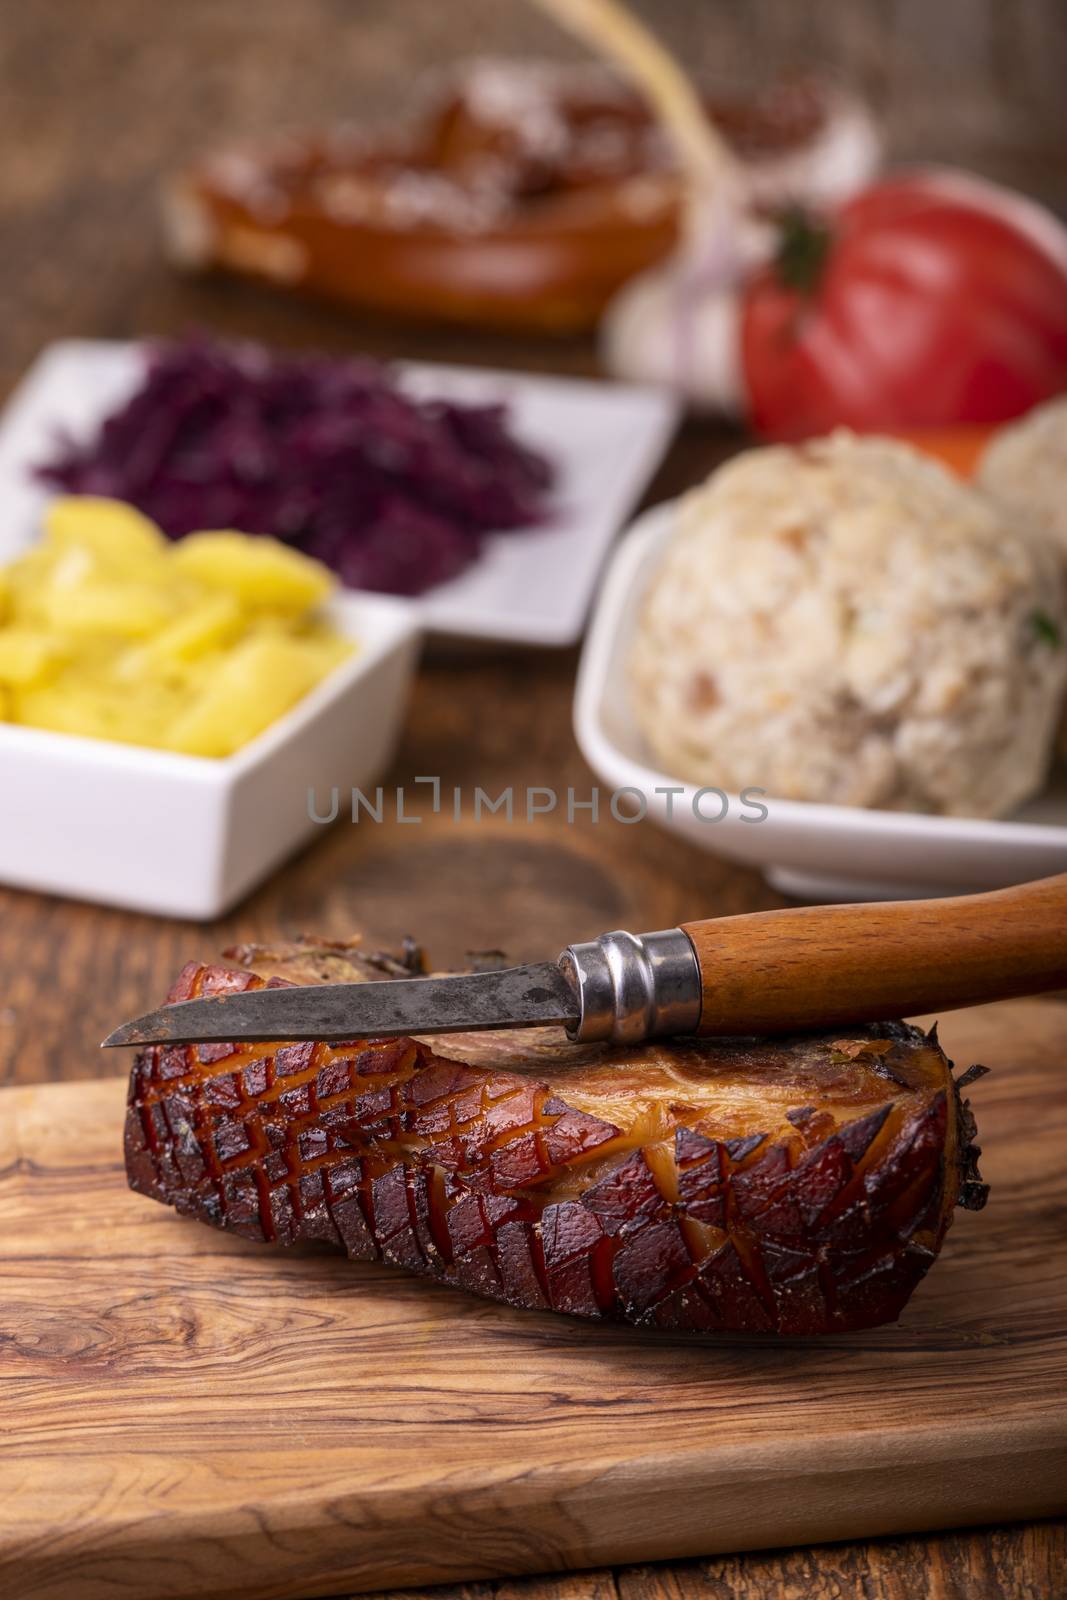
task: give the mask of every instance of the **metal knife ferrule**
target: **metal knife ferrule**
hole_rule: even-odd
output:
[[[610,1040],[632,1044],[650,1037],[695,1032],[700,1020],[702,1002],[700,969],[692,943],[680,928],[639,935],[620,930],[604,934],[594,941],[572,944],[560,956],[559,967],[576,992],[580,1006],[579,1020],[567,1029],[569,1038],[576,1041]]]

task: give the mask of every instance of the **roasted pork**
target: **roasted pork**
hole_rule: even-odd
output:
[[[935,1033],[894,1021],[853,1030],[775,1039],[658,1042],[637,1047],[571,1044],[556,1030],[324,1043],[152,1047],[136,1058],[125,1131],[130,1186],[188,1215],[259,1242],[330,1241],[358,1260],[380,1260],[510,1305],[676,1331],[809,1335],[861,1328],[895,1319],[938,1253],[956,1205],[977,1209],[985,1202],[970,1111]],[[413,963],[363,956],[354,945],[309,942],[275,951],[247,946],[229,953],[232,966],[189,964],[171,992],[170,1000],[288,982],[344,981],[409,971]]]

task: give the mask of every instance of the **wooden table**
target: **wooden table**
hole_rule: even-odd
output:
[[[64,335],[129,336],[201,325],[285,343],[576,372],[596,370],[587,344],[503,343],[374,326],[227,283],[182,282],[159,259],[152,216],[157,178],[210,136],[352,110],[352,85],[381,106],[391,70],[432,55],[441,39],[440,12],[418,0],[401,28],[396,5],[260,4],[252,17],[233,0],[186,0],[180,8],[144,7],[127,0],[102,0],[76,21],[61,0],[42,0],[33,7],[7,8],[0,46],[0,204],[7,218],[0,272],[6,314],[0,356],[0,385],[7,389],[43,342]],[[779,900],[757,876],[717,861],[644,824],[630,826],[581,814],[573,827],[556,815],[509,826],[502,818],[458,823],[426,814],[417,826],[337,824],[222,923],[200,927],[0,890],[0,1083],[91,1077],[116,1069],[95,1047],[115,1019],[157,1001],[186,957],[210,954],[234,939],[364,930],[377,942],[416,933],[440,963],[460,962],[467,951],[498,945],[520,960],[613,926],[657,927],[695,916],[774,906]],[[966,1532],[438,1590],[439,1600],[687,1600],[733,1597],[817,1600],[824,1596],[1036,1597],[1053,1594],[1067,1567],[1067,1523]],[[574,653],[509,653],[432,654],[420,674],[403,742],[388,784],[431,773],[467,789],[546,784],[586,793],[593,782],[570,733]],[[679,440],[648,498],[657,500],[699,479],[737,441],[726,432],[691,426]],[[502,27],[497,11],[463,0],[480,27]],[[543,41],[526,17],[513,19],[523,46]]]

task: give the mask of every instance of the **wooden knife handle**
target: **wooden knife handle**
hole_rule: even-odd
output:
[[[999,891],[944,899],[793,908],[683,924],[699,962],[702,994],[699,1034],[722,1035],[785,1031],[904,1017],[1067,987],[1067,873]]]

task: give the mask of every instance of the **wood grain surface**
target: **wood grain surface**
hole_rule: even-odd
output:
[[[180,6],[101,0],[75,14],[68,0],[0,1],[0,294],[7,312],[0,337],[0,391],[7,391],[46,341],[65,336],[129,337],[201,326],[287,344],[588,374],[597,368],[590,344],[485,339],[394,327],[222,281],[178,279],[160,259],[155,203],[160,177],[213,143],[341,117],[387,116],[415,72],[478,49],[568,55],[571,45],[518,0],[258,0],[184,0]],[[359,925],[383,942],[416,931],[443,965],[490,944],[532,958],[612,926],[652,927],[783,903],[756,875],[703,856],[651,828],[539,819],[533,827],[465,829],[428,816],[417,828],[336,826],[222,924],[201,928],[0,890],[0,1082],[28,1084],[92,1078],[115,1069],[95,1048],[113,1022],[159,1000],[182,960],[240,938],[273,939],[306,930],[342,934]],[[784,68],[820,66],[863,88],[884,118],[895,157],[961,161],[1066,208],[1067,11],[1058,0],[816,0],[751,0],[735,7],[688,0],[643,0],[639,7],[709,81],[725,88]],[[560,1576],[473,1583],[432,1590],[434,1600],[873,1600],[1045,1600],[1064,1591],[1065,1522],[1005,1525],[995,1527]],[[574,654],[433,656],[421,672],[404,740],[388,783],[435,771],[452,783],[592,783],[569,732]],[[651,501],[687,488],[739,442],[729,431],[694,425],[685,428],[649,495]],[[961,1218],[949,1250],[996,1219],[999,1198],[983,1218]],[[76,1558],[67,1567],[66,1596],[80,1600]],[[17,1600],[18,1574],[2,1590]]]
[[[5,1445],[0,1465],[0,1592],[29,1600],[62,1600],[76,1572],[79,1600],[143,1593],[157,1600],[257,1600],[505,1574],[834,1539],[1067,1511],[1067,1100],[1063,1097],[1064,1015],[1059,1004],[1031,1000],[946,1017],[945,1047],[959,1062],[980,1058],[994,1070],[975,1094],[993,1199],[986,1214],[958,1216],[942,1256],[896,1326],[819,1340],[721,1339],[708,1343],[643,1336],[544,1314],[524,1314],[320,1251],[263,1249],[183,1220],[127,1191],[117,1145],[125,1085],[120,1081],[7,1089],[0,1098],[0,1377]]]

